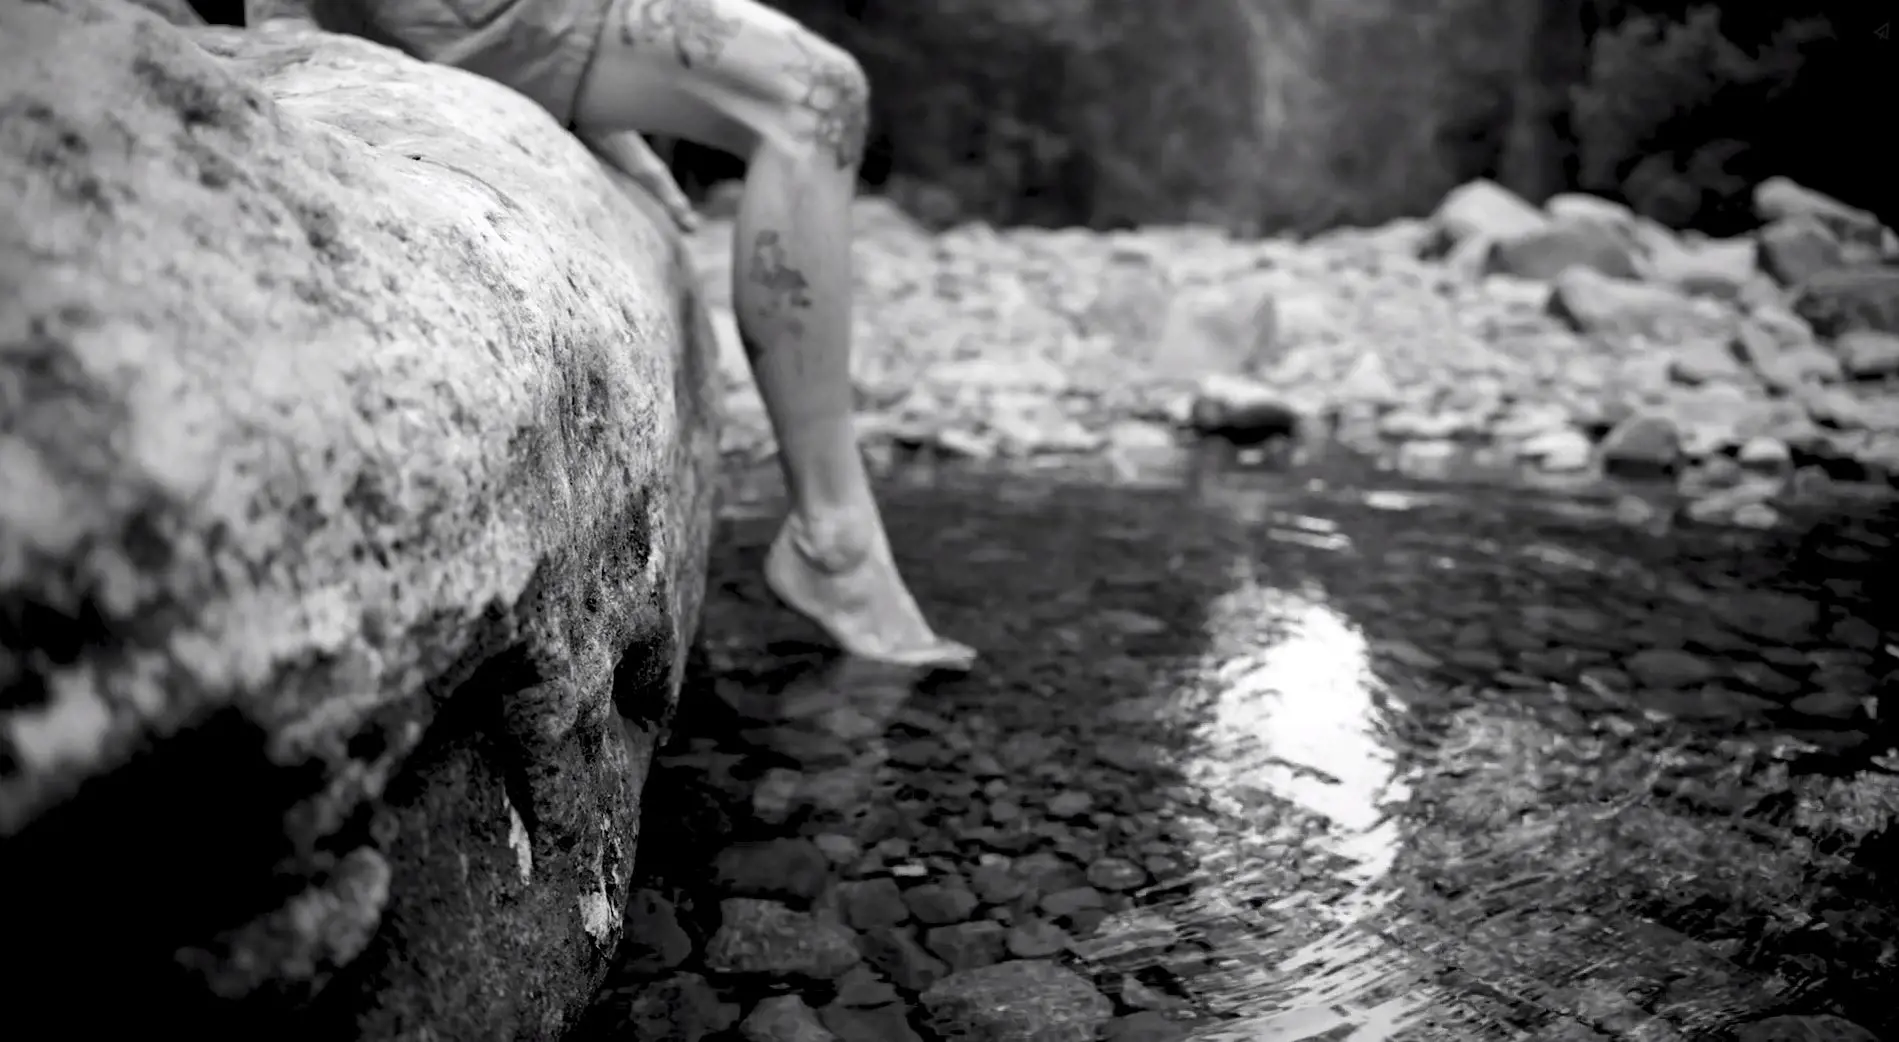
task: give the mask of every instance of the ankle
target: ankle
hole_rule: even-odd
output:
[[[823,572],[844,572],[856,567],[869,556],[875,537],[874,514],[869,519],[840,511],[794,511],[786,520],[785,529],[793,549],[812,566]]]

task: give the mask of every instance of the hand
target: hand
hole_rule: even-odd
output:
[[[603,158],[610,162],[658,201],[681,230],[689,232],[697,229],[700,219],[689,200],[672,175],[669,167],[640,134],[633,132],[614,132],[605,134],[583,135],[583,139]]]

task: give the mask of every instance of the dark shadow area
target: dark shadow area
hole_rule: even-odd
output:
[[[1578,187],[1614,196],[1670,225],[1730,236],[1757,226],[1749,197],[1754,183],[1781,175],[1875,212],[1888,226],[1899,221],[1895,159],[1851,114],[1899,93],[1899,65],[1890,36],[1877,35],[1894,17],[1890,6],[1863,0],[1799,0],[1771,5],[1670,0],[1596,0],[1590,78],[1580,89],[1579,103],[1594,111],[1580,126],[1585,161]]]
[[[244,0],[190,0],[190,6],[209,24],[241,27],[245,25]]]
[[[288,769],[269,761],[264,730],[235,710],[225,708],[128,761],[111,774],[87,782],[75,795],[9,840],[0,867],[0,892],[7,895],[5,979],[9,995],[9,1020],[16,1024],[59,1024],[61,1032],[80,1037],[111,1037],[155,1024],[190,1024],[203,1039],[250,1038],[279,1019],[280,1011],[225,1000],[175,954],[181,949],[214,947],[218,936],[278,907],[313,881],[278,872],[296,853],[285,829],[285,811],[320,791],[322,768]],[[88,1000],[75,994],[83,982],[112,982],[108,1000]]]

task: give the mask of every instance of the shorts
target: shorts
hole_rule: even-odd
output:
[[[565,127],[572,124],[578,92],[604,30],[613,0],[341,0],[316,0],[318,19],[325,29],[355,34],[396,48],[420,60],[457,67],[501,83],[542,105]]]

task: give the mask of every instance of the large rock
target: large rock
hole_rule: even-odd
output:
[[[647,760],[673,701],[702,591],[715,442],[708,329],[683,257],[661,217],[531,102],[491,83],[362,42],[297,29],[184,31],[114,0],[33,0],[0,4],[0,594],[0,887],[6,893],[9,1017],[102,1037],[180,1028],[198,1037],[551,1039],[586,1000],[620,936]]]
[[[1868,267],[1840,268],[1822,272],[1808,279],[1802,286],[1794,302],[1795,313],[1823,336],[1835,336],[1854,330],[1866,329],[1899,334],[1899,267]]]
[[[1754,211],[1768,222],[1810,220],[1822,226],[1842,242],[1859,247],[1877,256],[1891,236],[1875,215],[1803,186],[1785,177],[1771,177],[1756,185],[1753,192]]]
[[[1446,195],[1434,213],[1432,220],[1439,234],[1453,244],[1480,237],[1489,243],[1536,234],[1547,229],[1550,223],[1548,216],[1516,194],[1488,179],[1478,179],[1463,184]]]

